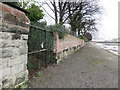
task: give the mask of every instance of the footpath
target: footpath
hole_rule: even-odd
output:
[[[52,66],[40,72],[40,73],[39,77],[34,77],[30,82],[30,88],[118,88],[118,56],[115,55],[109,52],[104,50],[97,46],[93,43],[89,43],[79,50],[74,53],[70,55],[63,61],[58,65]]]

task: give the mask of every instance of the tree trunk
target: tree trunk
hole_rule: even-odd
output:
[[[58,20],[57,13],[57,9],[56,5],[55,0],[53,0],[53,5],[55,13],[55,24],[58,24]]]

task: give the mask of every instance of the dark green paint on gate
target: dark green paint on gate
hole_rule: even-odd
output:
[[[43,67],[47,67],[47,66],[55,63],[56,62],[54,58],[54,52],[53,54],[54,46],[54,33],[50,31],[42,29],[38,27],[31,26],[30,29],[28,40],[28,69],[30,70],[34,70],[41,69]]]

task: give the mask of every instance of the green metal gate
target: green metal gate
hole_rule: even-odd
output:
[[[47,66],[52,64],[55,63],[54,54],[53,49],[54,51],[54,35],[52,31],[45,30],[38,27],[32,26],[31,25],[28,39],[28,69],[30,70],[34,70],[41,69],[43,67],[47,67]]]

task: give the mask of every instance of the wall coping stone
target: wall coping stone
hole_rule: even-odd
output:
[[[7,23],[11,22],[12,24],[14,24],[14,25],[18,25],[23,27],[28,27],[29,28],[28,26],[30,24],[30,21],[27,16],[25,15],[25,13],[23,12],[18,10],[19,10],[13,7],[9,6],[0,2],[0,10],[2,10],[2,17],[1,18],[2,18],[2,22],[5,22],[8,21]],[[4,17],[4,14],[7,15],[6,17]],[[11,17],[7,17],[7,16],[9,16],[10,13]],[[19,18],[21,21],[19,21]],[[12,19],[14,19],[12,20]],[[8,15],[7,15],[8,14]],[[11,18],[11,19],[10,19]],[[14,22],[13,22],[14,21]]]

